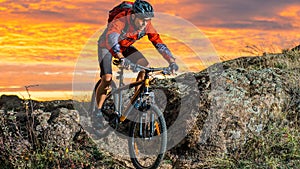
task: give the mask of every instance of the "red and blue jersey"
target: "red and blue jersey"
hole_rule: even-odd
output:
[[[138,40],[143,37],[147,35],[149,40],[151,41],[154,46],[165,59],[169,62],[171,58],[175,59],[172,54],[168,48],[163,42],[160,37],[160,36],[154,28],[150,20],[146,22],[148,22],[144,30],[138,30],[135,26],[131,17],[132,11],[131,9],[122,11],[115,16],[114,20],[109,23],[108,24],[106,29],[100,37],[98,43],[99,47],[107,48],[113,56],[120,52],[122,53],[126,48],[133,44]]]

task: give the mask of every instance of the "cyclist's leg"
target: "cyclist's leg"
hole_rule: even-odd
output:
[[[137,50],[134,46],[130,46],[127,48],[126,49],[122,54],[132,62],[136,64],[138,64],[144,66],[148,66],[149,63],[141,52]]]
[[[127,58],[132,62],[136,64],[137,64],[147,67],[149,63],[142,53],[135,48],[136,47],[130,46],[123,52],[123,55]],[[137,77],[136,80],[137,81],[142,80],[144,78],[145,74],[145,73],[143,70],[139,72]],[[137,90],[139,87],[138,85],[135,89],[137,92]]]
[[[100,72],[101,81],[96,91],[96,95],[98,107],[98,109],[101,109],[102,106],[106,97],[107,91],[109,88],[112,78],[112,66],[111,64],[112,60],[112,56],[108,50],[104,48],[99,48],[98,51],[98,57],[101,74]]]

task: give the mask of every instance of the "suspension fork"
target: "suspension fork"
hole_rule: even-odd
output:
[[[149,115],[147,112],[144,112],[140,115],[139,120],[139,134],[141,138],[147,138],[147,136],[148,136],[150,140],[153,137],[154,133],[155,117],[153,112],[152,111]],[[150,85],[150,81],[149,76],[147,71],[145,75],[144,86],[144,93],[145,95],[149,95],[150,94],[149,89]],[[150,115],[150,120],[149,118]]]
[[[141,138],[145,138],[149,137],[150,140],[154,135],[155,129],[155,116],[153,112],[150,113],[152,114],[148,114],[147,112],[142,113],[139,117],[139,135]]]

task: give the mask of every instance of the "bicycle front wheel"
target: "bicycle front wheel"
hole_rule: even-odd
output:
[[[129,138],[128,142],[130,157],[133,164],[136,168],[141,169],[153,169],[157,168],[163,159],[166,150],[167,142],[167,129],[165,120],[163,114],[156,105],[152,105],[150,109],[146,112],[139,112],[142,114],[147,116],[143,117],[139,117],[134,121],[132,122],[129,133]]]

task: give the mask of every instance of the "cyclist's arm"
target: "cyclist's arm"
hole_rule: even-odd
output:
[[[148,36],[148,38],[152,43],[161,55],[170,63],[175,62],[175,57],[174,57],[169,49],[164,43],[161,39],[160,36],[154,28],[151,23],[152,22],[149,22],[146,28],[146,32]]]
[[[121,51],[119,43],[119,38],[121,33],[125,26],[126,22],[126,17],[124,17],[125,13],[121,12],[121,13],[117,15],[115,19],[110,23],[108,24],[106,38],[106,46],[107,48],[113,56],[118,58],[122,56],[121,55],[123,56],[120,51]]]

